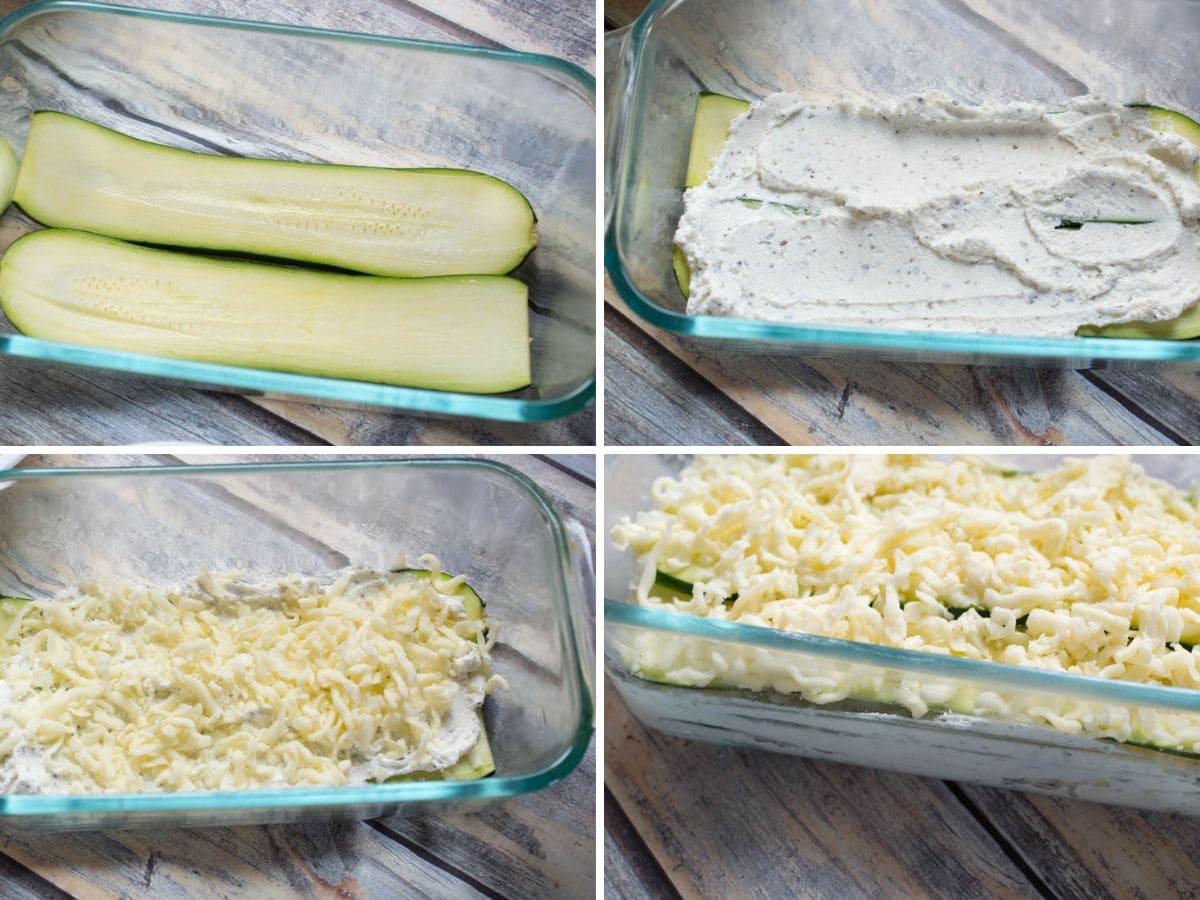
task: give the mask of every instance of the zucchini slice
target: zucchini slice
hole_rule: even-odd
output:
[[[443,591],[440,585],[434,585],[438,592],[456,597],[463,603],[464,611],[467,618],[473,620],[485,620],[486,631],[486,615],[485,604],[477,592],[467,582],[462,582],[450,592]],[[401,568],[392,570],[393,574],[403,575],[417,579],[428,579],[432,578],[431,570],[418,568]],[[447,581],[457,576],[442,572],[442,578]]]
[[[732,121],[749,108],[752,102],[710,92],[701,92],[697,99],[696,110],[690,144],[684,187],[689,188],[697,186],[705,181],[713,162],[728,138]],[[689,295],[690,271],[687,260],[677,245],[673,251],[673,269],[678,284],[685,298]]]
[[[47,225],[94,232],[131,241],[263,255],[331,265],[374,274],[400,276],[507,273],[518,265],[536,244],[535,216],[526,198],[508,183],[481,173],[455,169],[389,169],[225,157],[188,151],[138,140],[87,121],[57,112],[36,112],[32,122],[16,184],[15,201],[33,218]]]
[[[1108,325],[1100,327],[1084,326],[1076,331],[1081,336],[1175,340],[1184,340],[1200,337],[1200,306],[1194,306],[1173,319],[1157,322],[1136,322]],[[1153,128],[1159,131],[1172,133],[1187,139],[1200,149],[1200,123],[1177,111],[1149,105],[1135,105],[1145,111]],[[1193,166],[1193,177],[1200,183],[1200,160]]]
[[[11,597],[0,597],[0,645],[4,642],[8,630],[26,603],[31,602],[29,598]]]
[[[80,232],[53,229],[29,233],[15,241],[0,261],[0,305],[14,325],[25,334],[49,340],[205,362],[445,390],[488,394],[518,389],[530,383],[527,289],[520,281],[502,276],[460,276],[424,279],[401,279],[322,272],[195,256],[134,245]]]
[[[385,779],[385,783],[434,781],[445,780],[465,781],[483,778],[495,772],[494,760],[480,711],[481,728],[478,739],[472,749],[454,764],[446,769],[434,772],[414,772]],[[483,631],[487,632],[485,604],[477,592],[468,584],[463,582],[447,594],[462,600],[465,615],[469,619],[484,622]],[[430,570],[417,568],[401,568],[392,570],[396,574],[417,579],[429,579],[433,576]],[[442,572],[443,579],[449,580],[455,576]],[[441,586],[434,586],[442,594]]]
[[[680,595],[687,599],[692,599],[694,584],[699,581],[708,581],[714,576],[713,572],[705,567],[693,564],[689,564],[681,569],[669,571],[660,568],[655,570],[655,585],[673,594]],[[737,593],[723,599],[724,604],[732,604],[737,598]]]
[[[0,213],[7,209],[12,201],[18,174],[18,162],[12,147],[2,138],[0,138]],[[0,598],[1,602],[8,598]]]

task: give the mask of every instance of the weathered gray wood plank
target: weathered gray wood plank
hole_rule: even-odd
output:
[[[1167,898],[1193,896],[1200,881],[1200,820],[1182,816],[1139,811],[1057,798],[965,785],[961,789],[983,809],[994,826],[1022,853],[1025,862],[1055,895],[1068,898],[1121,897]]]
[[[465,419],[438,418],[397,413],[358,411],[320,404],[254,398],[249,402],[317,436],[323,442],[339,446],[440,446],[459,445],[568,446],[591,445],[595,443],[596,421],[594,405],[576,414],[554,421],[530,425],[518,423]]]
[[[405,896],[464,897],[484,896],[458,878],[361,822],[336,822],[319,824],[226,829],[157,829],[153,831],[59,833],[43,834],[0,829],[0,850],[67,893],[81,897],[183,897],[206,896],[262,898],[276,896],[352,897]]]
[[[672,898],[680,896],[646,847],[611,792],[606,791],[604,817],[604,850],[605,896],[619,900],[649,900],[653,898]]]
[[[326,442],[287,420],[234,395],[187,389],[76,368],[54,368],[6,358],[0,364],[0,444],[15,445],[59,444],[102,445],[130,444],[170,440],[194,443],[262,445],[281,444],[322,444]]]
[[[668,353],[689,366],[683,384],[670,390],[701,396],[710,384],[790,444],[1030,444],[1037,445],[1170,443],[1168,437],[1076,372],[1036,368],[946,366],[837,361],[721,352],[687,343],[636,318],[608,285],[605,299],[624,317],[655,340],[660,353]],[[606,379],[619,383],[623,376],[617,369],[643,365],[606,331],[606,352],[617,356],[606,367]],[[606,426],[608,442],[618,444],[640,440],[642,435]],[[716,430],[704,444],[737,443],[736,430]],[[653,382],[644,391],[669,390]]]
[[[736,444],[778,445],[782,442],[779,436],[764,426],[750,413],[702,379],[697,378],[685,362],[663,352],[653,339],[610,306],[605,307],[605,421],[606,439],[613,444],[671,445]]]
[[[632,717],[610,683],[605,692],[605,784],[682,897],[898,897],[955,895],[960,897],[1037,896],[1027,879],[943,783],[846,766],[672,739],[645,728]]]
[[[420,847],[446,863],[488,885],[498,885],[506,896],[591,900],[596,894],[595,849],[595,747],[594,742],[577,771],[550,790],[513,799],[472,816],[455,816],[443,818],[385,818],[376,821],[386,832]]]

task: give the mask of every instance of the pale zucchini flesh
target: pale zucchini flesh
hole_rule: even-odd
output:
[[[752,102],[709,92],[702,92],[698,95],[684,185],[685,189],[695,187],[704,182],[712,165],[728,138],[732,121],[749,108]],[[682,251],[677,245],[673,251],[673,268],[677,283],[685,297],[690,295],[690,268]]]
[[[325,272],[195,256],[134,245],[81,232],[51,229],[30,233],[17,240],[0,260],[0,307],[22,333],[47,340],[212,363],[426,388],[492,394],[517,389],[530,384],[527,288],[517,280],[501,276],[460,276],[422,279],[402,279]]]
[[[450,780],[460,781],[481,779],[495,772],[494,760],[480,711],[481,730],[476,742],[466,754],[451,766],[443,770],[428,772],[414,772],[385,779],[387,783]],[[464,581],[449,593],[462,601],[466,618],[484,622],[484,634],[487,630],[485,605],[478,593]],[[432,579],[431,570],[416,568],[393,569],[393,573],[416,579]],[[456,576],[442,572],[443,580],[449,580]],[[434,587],[441,592],[441,585]]]
[[[383,275],[418,277],[461,274],[503,274],[515,268],[536,245],[535,216],[526,198],[508,183],[488,175],[460,169],[392,169],[236,158],[199,153],[145,142],[60,112],[35,112],[16,181],[15,200],[26,213],[45,225],[97,233],[130,241],[285,258]]]
[[[12,201],[18,173],[18,161],[12,148],[4,139],[0,137],[0,213],[6,210]]]

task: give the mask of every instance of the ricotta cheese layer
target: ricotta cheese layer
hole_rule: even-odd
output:
[[[483,621],[469,616],[454,591],[462,580],[422,573],[387,573],[352,567],[322,578],[293,575],[264,583],[205,573],[188,584],[175,588],[86,583],[46,600],[26,602],[9,627],[0,661],[0,790],[25,793],[78,793],[245,789],[288,786],[360,784],[405,774],[446,769],[471,753],[481,735],[480,705],[493,682]]]
[[[1193,176],[1198,148],[1186,138],[1154,129],[1146,110],[1121,106],[1088,95],[1056,106],[1022,103],[970,106],[936,93],[891,100],[842,99],[816,104],[801,94],[779,93],[755,103],[737,120],[705,183],[688,190],[675,238],[691,269],[688,312],[814,325],[1071,337],[1080,326],[1171,320],[1200,300],[1200,188]]]

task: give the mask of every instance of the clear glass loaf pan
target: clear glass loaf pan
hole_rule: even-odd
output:
[[[1173,727],[1200,735],[1200,691],[1105,680],[792,633],[641,607],[631,603],[632,555],[609,546],[604,571],[606,669],[626,705],[644,724],[675,736],[949,779],[1150,809],[1200,815],[1200,758],[1013,721],[1005,711],[1063,710],[1144,723],[1170,716]],[[662,648],[705,656],[717,652],[732,664],[753,660],[802,679],[826,681],[834,692],[854,684],[851,696],[821,704],[804,702],[797,694],[683,686],[652,671]],[[678,472],[687,460],[682,457],[624,456],[611,458],[606,473],[605,534],[622,517],[647,508],[653,479]],[[1200,456],[1137,458],[1149,471],[1189,487],[1200,478]],[[905,693],[923,696],[930,711],[917,718],[890,699]],[[1043,455],[1018,463],[1046,466],[1054,457]]]
[[[252,791],[73,796],[0,794],[0,823],[33,829],[133,828],[154,825],[223,825],[473,811],[493,801],[544,788],[569,775],[583,758],[594,727],[587,612],[592,591],[586,544],[555,512],[538,487],[513,469],[484,460],[420,460],[108,469],[0,471],[0,551],[0,595],[45,597],[88,578],[171,584],[187,580],[202,570],[242,569],[251,577],[325,573],[351,563],[388,568],[401,551],[410,560],[432,551],[448,571],[468,573],[500,635],[493,656],[496,671],[512,685],[489,696],[484,711],[497,773],[480,781],[443,781]]]
[[[23,336],[0,314],[0,353],[49,363],[88,366],[251,394],[330,401],[342,404],[519,421],[542,421],[578,411],[593,398],[595,385],[595,79],[569,62],[533,54],[105,6],[98,3],[46,0],[19,9],[0,20],[0,134],[21,154],[32,113],[45,108],[70,113],[145,139],[185,148],[236,155],[381,166],[473,168],[509,181],[528,197],[539,219],[540,245],[514,274],[530,286],[533,384],[519,391],[489,397],[192,362],[50,342]],[[35,226],[14,208],[3,217],[0,248]],[[405,336],[397,334],[396,353],[403,353]]]
[[[1200,6],[1187,0],[1067,0],[1057,3],[1027,3],[1020,0],[911,0],[882,4],[853,0],[757,0],[753,3],[730,3],[725,0],[653,0],[631,28],[606,42],[606,268],[618,293],[636,314],[652,324],[714,348],[742,351],[939,362],[1046,365],[1076,368],[1200,361],[1200,342],[1083,338],[1057,339],[808,327],[688,314],[672,271],[673,234],[682,209],[682,189],[697,92],[706,90],[752,100],[780,90],[838,93],[850,89],[902,95],[939,89],[967,102],[1028,100],[1050,102],[1090,91],[1124,102],[1143,99],[1200,117],[1200,84],[1193,75],[1194,48],[1200,39]]]

